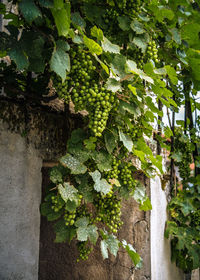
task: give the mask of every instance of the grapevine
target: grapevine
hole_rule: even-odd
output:
[[[118,234],[123,227],[122,214],[123,199],[134,198],[142,210],[151,210],[151,203],[146,194],[144,185],[136,180],[135,172],[139,171],[151,178],[158,174],[163,174],[161,155],[154,154],[148,144],[156,140],[162,148],[170,150],[171,167],[170,174],[174,174],[175,167],[179,168],[180,182],[178,186],[176,176],[170,179],[172,191],[172,198],[168,208],[171,217],[166,232],[166,237],[171,237],[173,246],[172,252],[178,266],[187,272],[198,267],[199,241],[199,120],[197,116],[199,108],[198,96],[199,92],[199,6],[197,1],[184,1],[184,8],[178,1],[114,0],[104,1],[88,0],[34,1],[9,1],[12,9],[7,9],[3,3],[0,4],[0,12],[5,19],[9,19],[2,34],[0,55],[2,60],[0,67],[0,85],[4,90],[0,98],[21,102],[26,105],[43,106],[45,101],[60,98],[65,102],[65,116],[71,118],[73,105],[77,117],[81,119],[80,123],[70,126],[68,133],[67,154],[59,158],[59,165],[51,169],[50,176],[53,186],[49,190],[41,206],[41,213],[51,221],[55,221],[56,241],[62,242],[76,240],[79,253],[78,261],[87,260],[92,249],[100,240],[101,248],[108,248],[112,254],[121,247],[128,253],[136,267],[140,265],[141,259],[134,249],[117,238]],[[185,104],[185,119],[176,123],[176,114]],[[164,123],[163,116],[167,110],[169,126]],[[8,121],[7,111],[1,115]],[[108,255],[103,251],[102,254],[105,259]],[[165,136],[161,134],[165,125]],[[153,125],[157,125],[158,134]],[[17,8],[17,14],[12,13]],[[194,170],[190,171],[193,164]]]

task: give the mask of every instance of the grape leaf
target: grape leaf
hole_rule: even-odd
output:
[[[134,73],[140,76],[141,79],[143,79],[152,84],[154,83],[153,79],[147,75],[141,70],[137,68],[137,66],[135,62],[131,60],[127,60],[126,66],[127,64],[127,70],[132,73]]]
[[[117,19],[119,23],[119,27],[124,31],[126,31],[130,30],[130,24],[131,22],[128,16],[119,16]]]
[[[92,36],[97,38],[99,41],[103,40],[103,31],[95,26],[94,25],[91,29],[91,34]]]
[[[63,209],[61,209],[57,212],[56,212],[51,208],[52,204],[50,203],[51,204],[47,207],[49,207],[49,211],[47,215],[46,216],[48,221],[54,221],[61,217],[62,214],[63,216]],[[44,212],[44,209],[43,210]]]
[[[117,81],[117,80],[113,78],[109,78],[106,83],[106,87],[107,89],[112,91],[113,92],[121,91],[122,89],[120,81]]]
[[[53,8],[53,0],[39,0],[39,4],[44,7],[47,8]]]
[[[115,54],[111,64],[111,68],[113,72],[121,78],[122,78],[127,75],[126,70],[126,60],[125,56],[124,56],[120,54]]]
[[[152,210],[152,205],[150,200],[147,196],[146,198],[147,199],[143,201],[139,207],[139,209],[143,211],[147,211]]]
[[[112,166],[112,159],[108,153],[104,152],[96,152],[95,154],[94,152],[93,158],[97,164],[98,169],[102,172],[104,171],[108,171],[111,170]]]
[[[106,240],[101,240],[101,246],[100,244],[101,248],[101,252],[104,260],[105,259],[108,258],[108,248],[107,250],[108,246],[108,243],[107,245]]]
[[[97,241],[98,237],[97,227],[94,225],[89,225],[87,228],[88,236],[90,240],[92,243],[93,244],[95,245]]]
[[[71,200],[73,201],[69,200],[67,201],[65,205],[65,209],[70,212],[73,212],[78,206],[78,199],[74,200]]]
[[[100,45],[93,40],[88,38],[88,37],[84,35],[83,37],[83,41],[86,46],[92,54],[95,54],[100,55],[102,53],[102,49]]]
[[[50,179],[53,183],[58,184],[56,183],[61,183],[63,181],[62,178],[62,174],[61,170],[58,166],[54,166],[56,167],[51,168],[50,173]]]
[[[72,13],[71,18],[72,23],[79,26],[84,29],[86,27],[86,23],[84,19],[81,17],[79,12],[74,12],[76,13]]]
[[[101,251],[103,258],[104,259],[108,258],[108,248],[111,253],[112,254],[116,257],[119,247],[119,241],[113,234],[109,235],[105,233],[103,233],[103,238],[105,239],[101,240]]]
[[[39,8],[36,6],[33,0],[21,0],[19,4],[19,8],[26,21],[30,24],[34,20],[39,17],[42,17],[42,15]]]
[[[78,191],[74,186],[69,184],[70,183],[64,182],[63,185],[59,184],[58,186],[58,190],[63,200],[66,202],[69,200],[71,200],[72,201],[77,199],[78,197],[77,192],[78,194]]]
[[[59,48],[57,48],[53,53],[50,62],[50,66],[52,71],[53,71],[63,79],[61,80],[65,80],[66,76],[66,71],[70,71],[70,58],[68,54],[63,49]]]
[[[59,8],[60,7],[55,7],[55,3],[58,1],[54,1],[54,8],[51,9],[52,14],[54,18],[55,23],[58,31],[59,36],[67,36],[69,32],[70,26],[70,18],[71,14],[70,9],[70,3],[62,3],[63,7]]]
[[[87,217],[81,217],[83,218],[79,218],[75,223],[75,226],[78,227],[87,227],[89,223],[89,218]]]
[[[112,135],[114,134],[110,132],[106,132],[104,137],[105,139],[106,148],[111,155],[116,146],[116,140],[114,135]]]
[[[127,244],[127,243],[124,239],[122,242],[122,245],[127,252],[133,262],[135,266],[139,265],[139,262],[140,264],[142,260],[138,253],[137,253],[131,244]]]
[[[120,141],[122,141],[124,146],[126,147],[129,152],[132,152],[133,147],[133,143],[131,138],[130,136],[125,134],[121,131],[119,129],[119,133]]]
[[[27,69],[29,64],[29,62],[27,58],[27,57],[24,52],[20,47],[16,46],[13,50],[12,48],[8,53],[11,59],[16,63],[18,71],[19,70]]]
[[[107,237],[106,242],[108,246],[108,248],[112,254],[113,254],[116,258],[119,247],[119,241],[115,236],[111,234],[112,235],[108,235],[108,239]]]
[[[84,174],[87,170],[86,166],[82,163],[81,162],[80,160],[75,157],[74,157],[69,154],[65,155],[67,156],[63,156],[60,160],[60,163],[64,166],[69,168],[70,170],[71,168],[71,173],[74,174]]]
[[[141,203],[145,200],[146,196],[146,189],[144,185],[142,183],[138,182],[134,192],[133,197],[138,203]]]
[[[143,53],[145,53],[145,51],[146,51],[149,40],[148,36],[147,38],[148,35],[145,33],[146,36],[143,35],[139,35],[133,38],[133,43],[142,50]]]
[[[97,227],[94,225],[88,225],[89,223],[89,219],[87,217],[83,217],[83,218],[78,219],[75,224],[77,227],[77,239],[80,241],[87,241],[88,237],[92,243],[95,244],[98,238]]]
[[[105,179],[101,179],[101,173],[97,170],[93,172],[91,172],[89,173],[93,179],[94,183],[95,181],[94,188],[97,192],[101,192],[106,195],[106,194],[110,192],[111,188],[111,185],[109,184],[108,183]]]
[[[136,34],[141,34],[145,33],[145,30],[142,23],[138,22],[135,18],[131,23],[130,27],[131,27],[132,30],[136,32]]]
[[[56,238],[54,242],[57,243],[67,242],[70,243],[73,238],[76,234],[76,232],[75,228],[71,227],[72,226],[68,227],[65,225],[65,221],[64,219],[60,219],[54,226],[54,230],[56,234]]]
[[[113,44],[105,37],[104,36],[102,43],[102,47],[105,52],[116,53],[120,53],[120,47],[117,45]]]

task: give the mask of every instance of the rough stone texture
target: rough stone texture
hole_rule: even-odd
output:
[[[192,271],[191,280],[200,280],[200,269],[197,269]]]
[[[166,193],[162,190],[161,185],[160,179],[158,176],[154,179],[151,179],[151,202],[153,208],[151,212],[151,280],[183,280],[184,276],[183,272],[177,268],[175,264],[171,262],[171,256],[170,241],[165,239],[164,237],[165,223],[167,219],[167,213],[166,209],[167,205]]]
[[[0,280],[37,280],[39,249],[39,237],[40,215],[39,208],[41,197],[41,169],[42,161],[41,159],[33,148],[27,146],[25,139],[18,135],[4,130],[0,126],[0,153],[1,157],[0,180],[0,260]]]
[[[134,270],[133,264],[127,254],[123,249],[120,249],[116,259],[112,256],[108,259],[103,261],[98,243],[97,245],[87,261],[77,263],[76,261],[78,254],[75,242],[72,242],[71,245],[65,244],[59,244],[53,243],[55,236],[52,228],[52,224],[48,222],[44,216],[41,220],[40,251],[39,276],[39,280],[94,280],[138,280],[143,279],[145,280],[150,279],[150,264],[149,219],[149,215],[139,210],[135,201],[131,199],[123,203],[122,217],[124,224],[119,234],[119,240],[125,239],[135,247],[137,251],[144,259],[144,267],[140,270]],[[48,168],[43,168],[43,194],[45,187],[49,183],[48,174]],[[148,180],[146,180],[147,189],[149,187]]]

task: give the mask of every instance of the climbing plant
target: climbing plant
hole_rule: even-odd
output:
[[[200,120],[197,115],[200,108],[198,101],[200,86],[200,1],[186,0],[73,0],[69,1],[57,0],[14,0],[0,6],[0,11],[5,23],[0,42],[0,55],[2,59],[0,65],[0,84],[8,98],[20,98],[39,104],[43,101],[59,98],[84,119],[81,126],[72,131],[67,144],[67,154],[59,159],[59,164],[51,169],[50,174],[51,183],[41,207],[41,213],[50,221],[57,221],[54,225],[56,236],[55,242],[66,242],[76,238],[80,255],[77,261],[86,259],[99,238],[103,258],[108,258],[108,251],[116,256],[120,246],[126,250],[136,266],[141,266],[141,259],[133,247],[124,240],[118,240],[117,233],[123,223],[121,219],[121,209],[122,201],[132,197],[138,202],[140,209],[146,211],[151,209],[151,203],[145,192],[145,186],[134,177],[137,171],[141,171],[148,177],[163,175],[162,156],[153,152],[148,144],[157,143],[159,152],[162,148],[170,151],[171,165],[169,170],[172,200],[169,204],[170,220],[167,225],[166,236],[171,238],[172,246],[172,257],[181,268],[186,271],[199,267],[200,243],[199,222],[200,218],[199,205],[200,182],[199,165],[199,126]],[[175,115],[185,107],[185,121],[175,121]],[[181,185],[177,182],[175,166],[179,167]],[[163,120],[164,111],[168,117],[169,125]],[[190,164],[194,164],[194,173],[189,169]]]

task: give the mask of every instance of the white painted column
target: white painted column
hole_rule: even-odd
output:
[[[4,130],[0,131],[0,280],[38,280],[39,245],[40,223],[40,214],[39,209],[41,198],[41,190],[42,178],[41,174],[42,160],[33,148],[27,147],[25,139],[17,134],[13,134]]]
[[[157,175],[153,180],[152,178],[150,183],[151,193],[151,199],[152,207],[150,223],[151,227],[151,235],[150,233],[151,239],[151,280],[183,280],[184,276],[183,272],[177,268],[175,264],[171,262],[171,251],[170,244],[169,240],[165,239],[164,237],[165,223],[167,219],[167,213],[166,209],[167,205],[166,193],[162,190],[161,185],[160,179]]]

